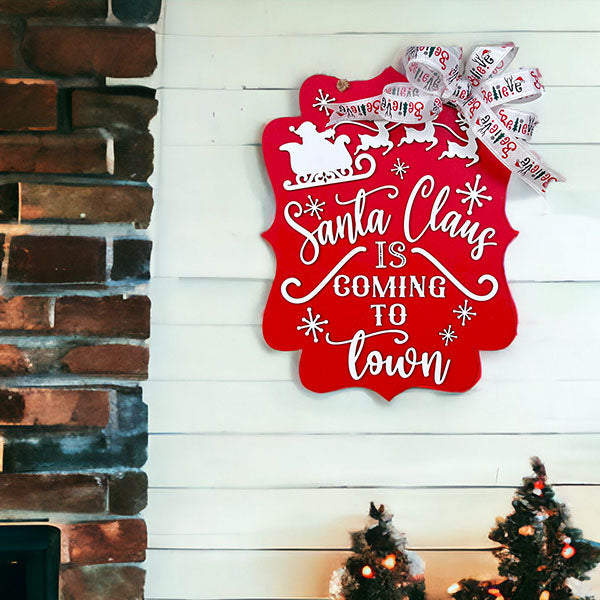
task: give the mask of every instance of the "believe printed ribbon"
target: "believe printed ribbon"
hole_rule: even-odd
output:
[[[528,145],[538,120],[536,115],[516,109],[512,104],[528,102],[540,97],[544,92],[539,69],[522,69],[502,74],[512,61],[518,49],[512,42],[498,46],[484,46],[476,48],[467,60],[461,76],[462,47],[412,46],[405,51],[400,64],[392,65],[398,70],[404,69],[408,82],[387,84],[380,95],[344,103],[335,103],[328,105],[334,110],[329,123],[347,120],[383,120],[396,123],[411,124],[424,123],[436,119],[445,103],[456,106],[477,137],[505,166],[518,175],[537,192],[543,195],[551,181],[566,181],[559,173],[548,166]]]

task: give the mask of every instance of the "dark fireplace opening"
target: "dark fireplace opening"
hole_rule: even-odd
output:
[[[44,525],[5,525],[0,527],[0,597],[4,600],[58,600],[58,588],[60,557],[60,530],[55,527]]]

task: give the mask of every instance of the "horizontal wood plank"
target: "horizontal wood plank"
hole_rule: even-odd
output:
[[[557,380],[562,369],[554,366],[572,354],[577,372],[587,379],[595,372],[593,350],[587,357],[588,374],[578,369],[588,341],[592,344],[600,334],[597,306],[600,283],[519,283],[510,285],[519,312],[520,332],[510,358],[496,366],[495,356],[512,350],[483,354],[484,376],[474,389],[464,394],[452,395],[426,390],[410,390],[390,404],[365,390],[348,390],[323,396],[306,391],[295,382],[296,356],[268,350],[260,340],[260,331],[246,325],[258,325],[270,283],[263,281],[170,278],[153,280],[153,328],[152,377],[165,377],[165,381],[152,380],[145,384],[145,396],[150,408],[150,431],[155,432],[393,432],[600,432],[600,405],[596,401],[597,381]],[[253,340],[253,346],[244,352],[246,344],[231,342],[234,325]],[[173,380],[179,372],[183,377],[223,379],[219,381]],[[247,377],[283,377],[289,379],[245,381]],[[553,353],[556,361],[550,365],[538,363]],[[568,397],[569,411],[563,410]]]
[[[462,0],[458,8],[456,3],[421,0],[418,4],[409,2],[390,2],[386,0],[371,0],[368,9],[359,0],[332,0],[316,3],[311,0],[263,0],[259,3],[235,0],[168,0],[164,30],[165,34],[197,36],[323,34],[358,32],[367,35],[380,32],[398,33],[413,32],[419,34],[423,32],[478,32],[485,34],[491,30],[511,32],[516,28],[515,14],[519,14],[518,29],[536,32],[597,29],[597,5],[594,0],[572,0],[567,11],[562,0],[529,0],[528,9],[524,11],[521,0],[504,0],[501,12],[493,0]]]
[[[162,152],[159,200],[155,215],[156,237],[155,276],[271,278],[274,272],[273,253],[260,235],[272,222],[274,207],[273,193],[267,178],[259,147],[233,147],[165,147]],[[596,165],[600,158],[600,146],[568,146],[543,146],[540,151],[568,177],[568,182],[555,186],[546,203],[514,177],[508,191],[507,210],[512,226],[521,233],[509,248],[506,262],[508,277],[513,280],[600,280],[600,203],[597,198]]]
[[[546,85],[587,86],[600,84],[600,73],[595,64],[596,50],[600,36],[599,32],[539,32],[534,35],[529,32],[486,31],[457,33],[402,33],[329,35],[211,36],[165,35],[162,71],[162,85],[167,88],[229,89],[298,88],[306,78],[316,73],[323,73],[354,80],[372,78],[390,65],[398,50],[414,44],[459,45],[467,49],[475,45],[503,43],[511,40],[521,48],[513,66],[530,66],[540,68]],[[362,20],[354,9],[357,30],[361,30]],[[573,54],[564,49],[577,47],[577,60],[573,60]],[[590,26],[582,22],[580,26],[584,29]]]
[[[598,294],[597,284],[591,284],[581,292],[582,301],[577,302],[574,293],[563,295],[564,302],[548,303],[544,286],[530,288],[529,303],[525,302],[519,325],[519,335],[509,347],[500,351],[481,353],[483,377],[490,380],[503,381],[522,381],[597,380],[599,376],[596,364],[600,348],[600,318],[595,307]],[[277,352],[267,346],[258,325],[155,325],[153,329],[153,351],[150,358],[150,375],[153,380],[184,381],[287,381],[297,378],[298,352]],[[257,295],[261,300],[264,296],[264,291]]]
[[[328,584],[332,571],[340,567],[348,555],[344,552],[323,551],[319,552],[267,551],[221,551],[149,550],[146,566],[148,570],[146,593],[148,599],[163,600],[175,598],[180,600],[247,599],[305,599],[328,598]],[[425,561],[427,595],[432,600],[448,600],[446,590],[450,584],[461,578],[470,576],[484,579],[496,576],[496,560],[490,552],[420,551],[419,556]],[[582,588],[591,594],[600,592],[600,571],[596,570],[591,581]]]
[[[354,436],[350,435],[150,435],[149,451],[153,458],[147,469],[152,487],[186,487],[217,488],[279,487],[398,486],[517,485],[526,471],[528,456],[540,455],[551,468],[554,481],[561,483],[600,483],[600,469],[592,467],[600,461],[600,434],[530,435],[375,435]]]
[[[153,325],[260,325],[265,304],[271,285],[271,280],[255,280],[200,278],[169,278],[153,278],[150,288],[153,301],[152,320]],[[584,332],[590,328],[599,327],[598,302],[600,295],[600,282],[511,282],[510,289],[518,309],[520,324],[529,327],[538,324],[562,335]]]
[[[511,512],[512,488],[416,489],[345,489],[243,490],[150,489],[148,506],[145,516],[149,531],[150,548],[206,549],[350,549],[349,532],[362,528],[367,521],[369,502],[382,503],[393,513],[395,526],[406,534],[409,545],[416,548],[486,548],[494,545],[487,537],[496,516],[503,516]],[[567,487],[556,487],[557,497],[568,504],[574,525],[583,530],[588,539],[600,539],[600,515],[597,509],[600,498],[600,487]]]
[[[428,390],[409,390],[390,403],[366,390],[355,389],[322,395],[310,392],[297,383],[281,381],[235,382],[150,381],[144,385],[144,397],[150,408],[150,433],[262,433],[270,431],[284,433],[493,433],[591,433],[600,431],[600,406],[597,381],[495,381],[484,377],[473,389],[463,394],[449,395]]]
[[[165,146],[236,145],[260,144],[265,125],[275,118],[298,116],[298,90],[206,90],[168,89],[163,91],[163,142]],[[540,120],[533,139],[534,144],[600,144],[600,127],[590,125],[589,111],[573,110],[574,106],[596,105],[600,103],[600,87],[551,87],[542,98],[523,106],[524,110],[536,112]],[[294,135],[290,133],[290,139],[296,139]],[[365,132],[357,128],[358,132]]]
[[[150,374],[152,379],[168,381],[287,381],[297,379],[298,352],[281,352],[270,349],[264,341],[259,326],[238,326],[222,327],[200,326],[155,326],[153,331],[154,349],[150,359]],[[497,381],[584,380],[598,381],[597,358],[600,351],[600,339],[596,332],[598,323],[590,323],[588,331],[576,337],[554,335],[541,326],[528,329],[521,324],[520,334],[508,348],[493,352],[481,352],[483,378]]]

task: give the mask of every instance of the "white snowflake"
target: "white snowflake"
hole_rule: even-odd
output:
[[[403,162],[401,162],[399,158],[397,158],[395,163],[391,170],[394,174],[399,175],[402,180],[403,178],[410,166]]]
[[[443,338],[441,339],[445,342],[445,346],[446,346],[451,342],[458,338],[458,337],[452,329],[451,325],[448,326],[448,327],[441,332],[439,332],[439,335]]]
[[[480,187],[478,186],[482,175],[477,174],[475,178],[475,182],[472,184],[468,182],[465,183],[466,190],[456,188],[456,193],[466,196],[460,201],[464,204],[468,202],[469,206],[467,211],[467,215],[471,215],[473,211],[473,204],[477,205],[478,208],[484,206],[481,200],[492,201],[492,196],[483,195],[483,192],[487,190],[487,186],[484,185]]]
[[[320,221],[322,217],[321,217],[320,213],[324,211],[325,202],[318,199],[313,199],[310,194],[307,197],[308,202],[305,203],[306,209],[304,210],[304,214],[308,213],[311,216],[316,216]]]
[[[308,317],[302,317],[301,321],[306,324],[304,325],[297,326],[297,330],[302,331],[300,330],[306,329],[305,335],[307,336],[311,334],[313,335],[313,339],[315,343],[319,341],[317,333],[321,333],[325,330],[319,326],[323,325],[328,324],[329,320],[323,320],[319,321],[321,315],[319,314],[313,317],[312,308],[308,307],[307,310]]]
[[[322,89],[318,89],[318,94],[315,98],[315,102],[312,106],[316,108],[320,111],[324,111],[327,116],[334,112],[330,105],[331,103],[335,102],[335,98],[330,96],[328,93],[323,93]]]
[[[457,314],[457,319],[461,320],[462,327],[463,325],[464,327],[466,319],[470,321],[472,317],[478,314],[474,311],[473,311],[472,307],[468,306],[468,301],[466,298],[463,305],[459,305],[458,308],[452,311]]]

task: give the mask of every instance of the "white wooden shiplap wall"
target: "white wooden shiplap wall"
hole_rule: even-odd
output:
[[[528,457],[540,454],[586,536],[600,540],[600,208],[600,127],[594,113],[600,101],[600,72],[595,63],[600,42],[600,7],[596,0],[503,0],[420,0],[167,0],[160,28],[161,67],[152,80],[160,85],[161,114],[155,126],[159,148],[158,202],[154,217],[153,314],[150,380],[144,390],[150,409],[150,498],[146,516],[150,533],[147,598],[157,600],[326,598],[329,575],[345,558],[349,531],[364,526],[369,500],[386,503],[426,562],[429,598],[444,598],[447,585],[464,576],[492,576],[496,571],[487,535],[495,516],[509,512],[512,489],[528,471]],[[513,39],[521,48],[515,64],[541,67],[548,91],[536,108],[543,120],[536,137],[537,150],[568,177],[569,183],[554,187],[546,204],[517,182],[511,182],[508,210],[512,225],[522,232],[508,252],[507,269],[520,318],[519,335],[507,350],[483,354],[483,379],[472,391],[457,396],[413,389],[388,403],[361,389],[318,396],[303,390],[297,382],[297,354],[270,351],[261,338],[260,319],[274,267],[273,255],[259,235],[271,222],[274,205],[259,148],[262,126],[272,118],[297,114],[297,88],[307,76],[320,72],[352,79],[372,77],[389,64],[397,48],[419,41],[470,46]],[[590,586],[600,593],[600,572],[596,572]]]

